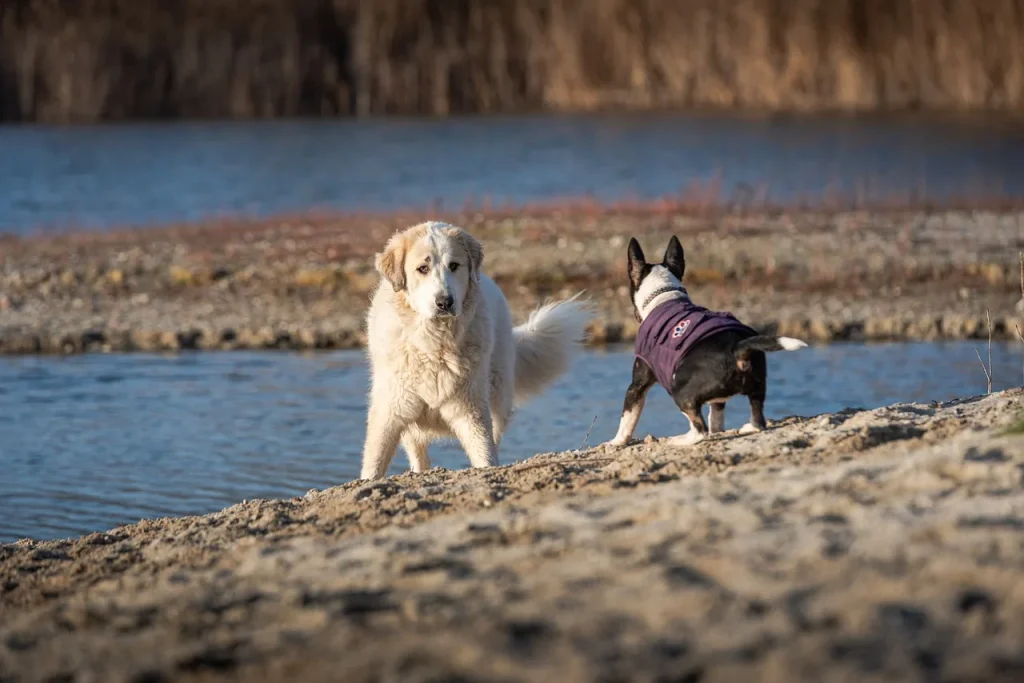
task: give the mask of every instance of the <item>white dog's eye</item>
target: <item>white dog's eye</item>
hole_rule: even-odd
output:
[[[449,264],[450,271],[454,272],[459,268],[460,264],[456,262],[453,262]]]
[[[425,275],[429,272],[429,267],[425,264],[417,268],[417,272],[418,272]]]

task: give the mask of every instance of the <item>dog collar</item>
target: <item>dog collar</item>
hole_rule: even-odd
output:
[[[677,292],[686,296],[687,294],[685,288],[667,287],[663,287],[653,292],[643,303],[640,307],[640,311],[644,311],[650,303],[654,301],[657,297],[667,293]]]

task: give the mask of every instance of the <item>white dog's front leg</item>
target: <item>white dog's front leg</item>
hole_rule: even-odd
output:
[[[472,467],[486,467],[498,465],[497,447],[494,441],[492,423],[489,407],[484,400],[481,405],[469,405],[459,402],[443,407],[440,414],[463,447],[470,461]]]
[[[401,442],[406,451],[409,458],[410,466],[410,470],[415,473],[421,473],[430,469],[431,465],[428,450],[429,443],[427,437],[421,432],[414,427],[407,429],[402,437]]]
[[[404,426],[400,421],[384,419],[376,420],[371,418],[363,453],[361,473],[361,479],[378,479],[383,477],[395,455]]]
[[[371,395],[368,417],[366,440],[364,446],[361,473],[361,479],[378,479],[384,476],[394,457],[403,432],[411,420],[410,416],[404,413],[411,411],[395,410],[402,405],[398,400],[386,401]]]

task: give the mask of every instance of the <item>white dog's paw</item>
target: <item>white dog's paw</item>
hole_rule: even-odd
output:
[[[685,434],[668,438],[665,443],[670,446],[679,447],[692,446],[704,440],[705,436],[696,430],[692,429]]]
[[[616,437],[600,445],[605,448],[620,448],[625,446],[629,444],[630,439],[626,439],[618,437]]]
[[[739,434],[749,434],[758,433],[764,430],[757,427],[751,423],[745,423],[739,430]]]

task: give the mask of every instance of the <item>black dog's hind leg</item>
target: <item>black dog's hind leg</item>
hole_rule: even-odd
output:
[[[765,353],[750,353],[751,367],[747,374],[743,392],[748,398],[750,405],[750,421],[740,429],[740,433],[750,433],[762,431],[767,426],[763,411],[767,388],[767,367]]]
[[[709,432],[712,434],[725,432],[725,401],[720,401],[710,403],[710,421]]]
[[[681,410],[688,419],[690,423],[690,430],[686,434],[673,437],[667,440],[668,445],[677,446],[684,446],[693,445],[705,439],[708,433],[708,429],[702,414],[703,405],[693,402],[688,402],[679,406]]]
[[[759,395],[753,395],[749,396],[751,418],[749,423],[745,424],[741,429],[741,433],[749,433],[763,431],[767,426],[763,411],[765,397],[763,393]]]
[[[617,434],[607,445],[622,446],[628,443],[632,437],[645,403],[646,394],[656,381],[653,371],[642,359],[636,358],[634,362],[632,379],[625,395],[620,423]]]

